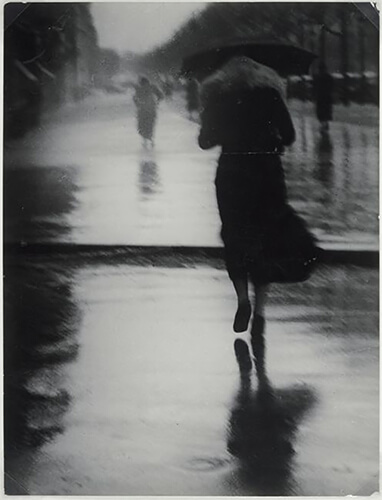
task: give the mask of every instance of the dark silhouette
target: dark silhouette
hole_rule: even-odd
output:
[[[138,132],[142,137],[144,142],[144,146],[147,146],[149,142],[153,148],[154,142],[154,131],[157,115],[157,109],[159,100],[163,97],[158,88],[154,85],[145,77],[141,77],[139,83],[136,87],[136,91],[133,99],[137,110],[137,118]]]
[[[325,133],[329,131],[329,123],[332,119],[333,103],[333,78],[328,72],[325,63],[321,62],[319,66],[319,71],[314,80],[314,89],[316,105],[316,114],[321,126],[321,133]]]
[[[199,87],[198,83],[194,78],[188,81],[186,88],[186,94],[187,110],[189,114],[189,119],[193,119],[195,114],[199,111],[200,102],[199,101]]]
[[[162,89],[166,98],[169,99],[171,99],[174,89],[174,87],[172,79],[168,76],[164,78],[162,82]]]
[[[228,451],[239,460],[239,467],[238,471],[240,483],[246,487],[248,494],[259,496],[265,495],[280,496],[295,494],[293,476],[294,443],[300,422],[315,401],[312,391],[308,388],[303,386],[277,390],[269,386],[265,389],[252,392],[250,380],[241,378],[239,390],[229,420],[227,447]]]
[[[250,377],[251,363],[248,346],[244,340],[239,339],[235,340],[235,351],[239,364],[241,376],[239,389],[232,408],[229,420],[227,442],[227,448],[230,454],[238,459],[238,467],[237,474],[239,478],[234,477],[233,482],[237,482],[246,488],[246,494],[260,496],[266,495],[279,496],[295,494],[293,475],[294,443],[300,422],[313,405],[315,401],[315,396],[311,389],[304,385],[290,387],[283,389],[274,389],[266,376],[264,352],[264,336],[260,335],[261,342],[254,346],[254,351],[258,380],[258,386],[256,391],[252,390]]]
[[[204,82],[201,91],[202,108],[199,144],[202,149],[208,149],[218,145],[222,147],[216,178],[217,201],[222,222],[222,238],[224,242],[227,270],[237,295],[238,307],[233,326],[238,333],[247,329],[252,312],[248,292],[248,276],[254,284],[256,298],[252,331],[253,337],[262,334],[264,327],[264,313],[267,285],[273,282],[292,282],[301,281],[308,278],[315,262],[317,252],[314,240],[303,222],[289,205],[281,160],[281,154],[285,146],[292,144],[295,139],[295,130],[283,97],[283,89],[277,73],[243,56],[233,59]]]

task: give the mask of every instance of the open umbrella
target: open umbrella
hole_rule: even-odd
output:
[[[283,76],[308,73],[310,65],[317,56],[311,52],[296,46],[280,42],[257,41],[249,39],[236,39],[219,44],[217,43],[201,51],[190,55],[183,60],[182,70],[183,74],[194,77],[201,81],[234,56],[240,55],[248,57],[275,70]]]
[[[248,91],[253,91],[259,88],[271,88],[277,91],[281,97],[285,98],[285,87],[284,83],[276,71],[245,56],[235,56],[230,59],[209,76],[203,80],[201,87],[200,94],[202,102],[205,103],[216,98],[217,95],[228,95],[232,93],[244,93]]]

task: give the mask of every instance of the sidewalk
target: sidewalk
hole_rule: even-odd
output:
[[[125,96],[91,100],[66,113],[59,122],[47,123],[5,152],[6,237],[4,318],[6,494],[18,495],[111,495],[264,496],[371,495],[378,490],[379,459],[378,322],[378,274],[367,266],[378,264],[375,227],[375,128],[333,123],[333,139],[342,146],[318,159],[314,124],[308,114],[297,118],[300,140],[285,158],[292,204],[304,215],[324,246],[332,245],[325,257],[339,258],[335,266],[320,266],[307,283],[271,286],[266,329],[266,365],[271,386],[266,392],[259,391],[255,374],[241,378],[232,345],[237,337],[248,341],[248,334],[232,335],[235,296],[223,265],[213,181],[217,151],[203,152],[196,145],[197,127],[169,103],[163,103],[159,119],[155,154],[142,151],[135,129],[132,104]],[[337,265],[343,261],[361,263],[360,254],[367,267]]]
[[[33,244],[78,245],[103,248],[109,246],[149,246],[204,249],[221,247],[219,232],[220,224],[215,200],[214,179],[218,150],[203,152],[197,146],[198,125],[187,120],[175,104],[164,102],[159,113],[155,152],[142,151],[136,130],[131,95],[109,97],[95,97],[67,112],[58,120],[43,124],[41,128],[5,150],[5,196],[6,202],[5,241],[10,243]],[[344,250],[357,255],[371,253],[376,260],[378,249],[378,127],[334,121],[329,143],[320,141],[315,121],[309,110],[310,104],[290,103],[297,131],[297,142],[284,158],[290,201],[309,224],[324,249],[339,256]]]

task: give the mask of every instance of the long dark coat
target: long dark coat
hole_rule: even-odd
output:
[[[281,159],[283,148],[295,141],[295,131],[288,110],[277,86],[258,85],[255,79],[242,82],[243,71],[236,71],[223,71],[225,79],[230,78],[228,85],[221,73],[205,82],[201,94],[202,99],[201,128],[199,136],[199,144],[202,149],[208,149],[217,145],[222,147],[215,181],[219,212],[222,220],[222,238],[225,246],[227,269],[231,279],[243,277],[249,273],[255,283],[264,284],[276,281],[300,281],[308,277],[316,256],[316,250],[314,240],[302,220],[288,204],[287,193]]]
[[[321,73],[316,76],[314,83],[314,87],[316,102],[316,113],[317,117],[320,122],[326,122],[332,120],[333,107],[333,80],[332,76],[328,73]]]

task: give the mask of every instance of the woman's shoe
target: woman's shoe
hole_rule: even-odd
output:
[[[243,332],[247,330],[249,322],[251,315],[251,310],[250,301],[239,304],[237,311],[235,315],[233,327],[234,331],[237,333]]]

